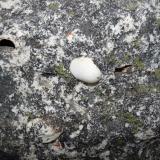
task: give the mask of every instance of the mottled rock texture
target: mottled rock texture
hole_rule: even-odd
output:
[[[11,155],[18,155],[21,160],[133,160],[160,160],[160,4],[159,0],[66,0],[1,0],[0,3],[0,150]],[[75,79],[69,71],[69,65],[72,59],[84,55],[93,58],[96,65],[101,69],[103,76],[99,83],[94,85],[87,85]],[[44,120],[49,126],[54,128],[57,132],[63,131],[56,141],[46,144],[42,143],[41,135],[37,136],[34,128],[29,132],[26,131],[26,127],[29,121],[39,117]]]

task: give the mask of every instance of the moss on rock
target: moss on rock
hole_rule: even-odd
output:
[[[63,64],[61,64],[56,66],[55,67],[55,71],[57,74],[58,75],[62,78],[66,79],[71,78],[71,74],[69,74],[69,73],[65,68]]]
[[[141,128],[143,124],[140,119],[131,113],[129,112],[125,113],[121,113],[120,115],[118,115],[122,121],[131,125],[133,133],[136,133],[137,132],[139,128]]]
[[[54,10],[58,10],[60,5],[58,2],[55,2],[51,3],[48,5],[49,9]]]
[[[139,70],[143,70],[144,68],[145,67],[143,61],[139,58],[141,57],[137,57],[133,60],[135,61],[133,62],[137,69]]]
[[[160,79],[160,68],[157,68],[155,71],[155,77],[158,79]]]

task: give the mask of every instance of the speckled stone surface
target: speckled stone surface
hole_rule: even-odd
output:
[[[59,0],[55,1],[51,0],[1,0],[0,3],[0,117],[0,150],[10,154],[19,155],[21,160],[134,160],[160,160],[160,44],[160,0]],[[103,74],[103,76],[99,83],[92,85],[85,84],[74,78],[69,71],[69,66],[72,59],[84,55],[92,58],[95,64],[99,67]],[[49,143],[43,143],[41,135],[34,127],[28,132],[26,128],[27,124],[37,118],[42,120],[49,126],[58,132],[62,132],[58,138],[54,141]],[[5,46],[1,43],[4,38],[13,42],[16,48]]]

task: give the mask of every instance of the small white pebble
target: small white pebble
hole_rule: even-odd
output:
[[[129,127],[129,123],[125,123],[125,127],[128,128]]]
[[[83,129],[83,125],[79,125],[79,130],[82,130]]]
[[[102,75],[101,71],[99,69],[94,63],[91,58],[85,57],[81,57],[73,59],[70,65],[70,71],[73,75],[76,78],[84,82],[89,83],[95,83],[99,81]]]
[[[76,131],[71,133],[70,138],[74,138],[78,136],[79,136],[80,132],[80,130],[78,130]]]

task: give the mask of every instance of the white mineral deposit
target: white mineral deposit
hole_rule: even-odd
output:
[[[70,71],[73,75],[76,78],[84,82],[89,83],[94,83],[98,82],[101,78],[102,74],[100,70],[94,63],[91,58],[85,57],[78,57],[80,58],[76,58],[71,61],[70,67]]]

